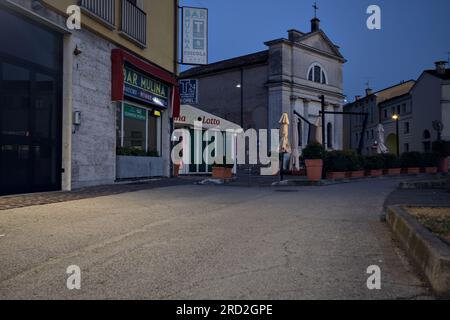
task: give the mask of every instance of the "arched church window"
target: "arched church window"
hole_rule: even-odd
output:
[[[309,68],[308,75],[308,80],[311,81],[322,84],[327,84],[327,78],[325,70],[317,63],[315,63]]]

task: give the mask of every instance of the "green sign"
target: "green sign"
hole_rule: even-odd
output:
[[[136,99],[145,103],[150,104],[157,106],[161,108],[167,108],[169,104],[169,97],[170,91],[169,86],[157,81],[134,70],[126,66],[124,68],[124,94],[129,97]]]
[[[140,108],[135,107],[127,104],[124,104],[124,117],[131,119],[143,121],[146,121],[147,119],[147,110]]]

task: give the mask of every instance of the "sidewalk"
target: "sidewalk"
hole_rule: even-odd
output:
[[[186,185],[195,183],[200,178],[190,177],[186,177],[180,178],[167,179],[169,178],[154,179],[143,182],[139,182],[119,183],[112,185],[89,187],[74,190],[69,192],[63,191],[40,193],[6,196],[0,196],[0,211],[5,210],[32,206],[56,203],[106,196],[151,189],[168,187],[180,185]]]

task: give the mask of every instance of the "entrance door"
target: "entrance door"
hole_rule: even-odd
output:
[[[33,192],[56,190],[60,189],[61,171],[61,114],[59,100],[59,86],[57,76],[30,65],[20,64],[10,59],[0,55],[0,195]]]

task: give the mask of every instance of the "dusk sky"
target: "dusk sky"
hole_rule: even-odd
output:
[[[378,90],[398,83],[403,80],[416,79],[424,69],[432,69],[436,60],[447,60],[450,49],[450,0],[375,0],[371,1],[361,0],[320,0],[318,15],[321,21],[321,27],[335,44],[341,46],[341,52],[348,61],[345,66],[344,73],[345,93],[350,100],[364,92],[366,82],[370,81],[371,89]],[[180,5],[205,7],[209,9],[209,63],[267,49],[263,42],[287,36],[287,30],[294,28],[306,32],[310,32],[310,21],[313,16],[313,0],[181,0]],[[366,10],[372,4],[380,6],[382,11],[382,30],[369,31],[366,26],[367,15]]]

